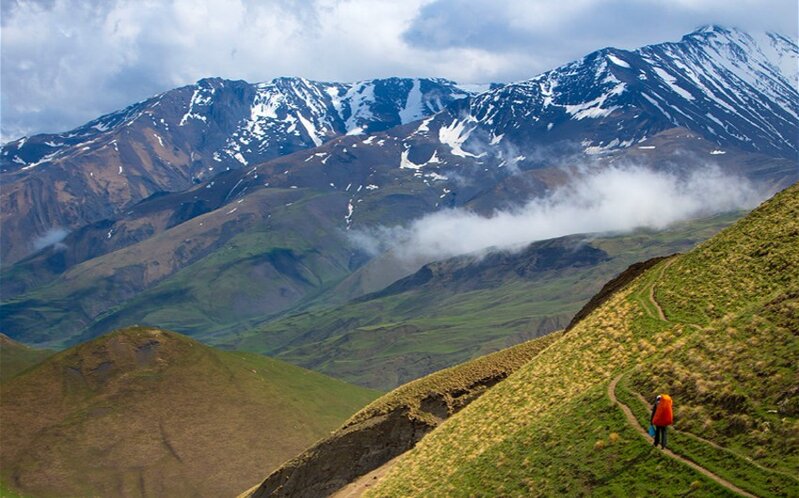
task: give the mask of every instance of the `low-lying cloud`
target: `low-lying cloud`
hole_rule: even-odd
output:
[[[354,241],[367,250],[374,252],[392,251],[401,259],[431,261],[485,250],[492,247],[506,249],[521,248],[534,241],[581,233],[623,232],[641,228],[663,229],[676,222],[742,209],[752,209],[769,194],[754,187],[746,179],[724,174],[718,167],[706,167],[685,175],[654,171],[640,167],[612,167],[595,173],[582,175],[545,198],[533,199],[517,209],[497,212],[491,216],[484,216],[462,208],[438,212],[414,221],[407,227],[384,227],[354,234]]]
[[[42,235],[33,240],[33,245],[35,252],[49,246],[54,246],[59,247],[63,245],[61,243],[69,233],[69,231],[63,228],[56,227],[50,229]]]

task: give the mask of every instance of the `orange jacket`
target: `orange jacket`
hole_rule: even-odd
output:
[[[653,425],[662,427],[672,425],[673,422],[672,400],[668,394],[662,394],[659,402],[658,402],[652,422]]]

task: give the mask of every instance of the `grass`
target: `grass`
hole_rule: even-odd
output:
[[[562,407],[569,417],[550,413],[515,431],[484,452],[471,458],[444,481],[438,481],[432,487],[416,488],[410,485],[392,488],[391,496],[415,496],[421,494],[435,496],[492,496],[497,495],[513,497],[546,496],[640,496],[663,495],[665,490],[684,496],[700,497],[735,496],[708,479],[685,471],[682,465],[667,458],[642,439],[629,427],[620,411],[610,403],[602,387],[594,387]],[[468,441],[462,448],[468,452]]]
[[[678,412],[684,431],[712,439],[762,465],[789,474],[799,467],[799,425],[796,420],[799,410],[796,395],[796,358],[799,351],[799,338],[795,335],[799,327],[799,291],[788,291],[745,308],[737,314],[716,321],[697,332],[682,347],[664,347],[661,361],[648,363],[631,372],[631,382],[637,392],[673,392],[681,401]]]
[[[26,496],[18,493],[8,488],[0,481],[0,498],[29,498]]]
[[[3,428],[0,449],[0,478],[9,489],[31,495],[84,496],[129,494],[229,496],[247,487],[300,450],[326,434],[379,394],[257,354],[217,351],[179,334],[145,327],[135,327],[116,332],[62,352],[0,386],[0,418]]]
[[[735,484],[771,495],[797,495],[799,486],[784,477],[796,473],[798,415],[791,400],[795,387],[797,288],[799,284],[799,185],[794,185],[751,213],[748,217],[686,255],[659,263],[609,300],[503,382],[424,438],[367,495],[372,496],[442,495],[651,495],[718,495],[724,493],[692,469],[640,451],[647,442],[633,434],[602,394],[612,376],[632,370],[630,385],[647,397],[669,391],[676,402],[678,426],[711,442],[674,436],[674,445],[700,464],[724,474]],[[656,320],[642,296],[647,296],[656,278],[655,293],[670,322]],[[732,454],[739,454],[777,472],[748,469]],[[619,440],[630,446],[617,447]]]
[[[679,413],[674,430],[669,429],[669,449],[696,462],[720,476],[739,485],[743,489],[757,496],[768,497],[785,496],[799,485],[799,480],[783,472],[771,470],[755,464],[745,455],[714,444],[710,444],[703,438],[699,438],[692,434],[681,430],[682,425]],[[617,391],[618,399],[632,409],[643,427],[649,426],[650,407],[644,405],[638,397],[631,393],[629,386],[621,382]]]

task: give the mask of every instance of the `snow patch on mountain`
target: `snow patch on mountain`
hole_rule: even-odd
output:
[[[612,54],[608,54],[607,57],[612,63],[618,66],[629,69],[631,67],[627,62]]]
[[[468,127],[466,122],[455,119],[447,126],[442,126],[439,130],[438,138],[441,143],[449,146],[453,155],[464,157],[470,157],[475,158],[479,156],[463,150],[462,146],[469,137],[474,128],[474,125]]]
[[[202,107],[208,107],[213,101],[213,89],[198,85],[195,89],[189,102],[187,110],[179,122],[179,126],[184,126],[189,119],[197,119],[207,123],[207,119],[205,115],[200,113],[199,108]]]
[[[422,98],[422,94],[420,88],[420,83],[418,79],[414,79],[412,87],[407,96],[404,107],[399,113],[402,125],[414,121],[415,121],[424,116],[424,112]]]
[[[603,106],[610,97],[623,93],[626,87],[624,83],[620,82],[609,91],[590,101],[574,105],[564,105],[565,111],[579,121],[586,118],[597,118],[607,116],[620,107],[618,106],[611,106],[605,109]]]

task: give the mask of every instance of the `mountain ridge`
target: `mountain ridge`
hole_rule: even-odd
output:
[[[718,144],[794,158],[799,150],[799,88],[795,68],[799,55],[799,45],[776,33],[756,39],[740,30],[711,26],[686,35],[680,41],[648,45],[633,51],[605,48],[535,77],[475,96],[461,114],[439,126],[458,132],[447,140],[461,150],[483,149],[485,144],[500,145],[507,139],[517,148],[563,142],[562,147],[576,147],[588,154],[600,154],[641,143],[648,136],[672,127],[684,127]]]
[[[684,127],[723,148],[730,147],[795,160],[799,130],[799,97],[795,69],[799,48],[789,38],[777,34],[750,35],[741,31],[714,26],[692,32],[679,41],[649,45],[633,51],[606,48],[538,76],[473,95],[445,79],[388,78],[347,84],[314,82],[300,78],[280,78],[258,84],[210,78],[162,94],[91,122],[68,133],[27,138],[3,145],[0,157],[6,193],[2,196],[4,241],[1,249],[3,261],[14,261],[29,253],[36,241],[50,230],[69,229],[119,215],[127,207],[159,191],[180,191],[229,169],[242,168],[311,147],[349,133],[375,133],[425,119],[404,137],[400,168],[412,168],[422,175],[446,176],[441,167],[460,163],[524,170],[542,167],[554,155],[573,154],[600,155],[639,144],[668,128]],[[75,194],[92,198],[86,206],[73,202]],[[57,196],[42,188],[41,181],[54,185]],[[455,157],[442,161],[444,152]]]
[[[242,168],[311,147],[349,133],[377,132],[436,112],[452,100],[468,95],[447,79],[390,78],[346,84],[314,82],[300,78],[279,78],[262,84],[207,78],[190,85],[171,90],[92,121],[69,132],[34,136],[4,144],[0,153],[2,181],[6,186],[1,197],[4,242],[0,248],[3,261],[14,261],[30,253],[36,241],[28,235],[32,232],[41,236],[53,229],[71,230],[86,224],[121,215],[126,208],[156,193],[181,191],[230,169]]]

